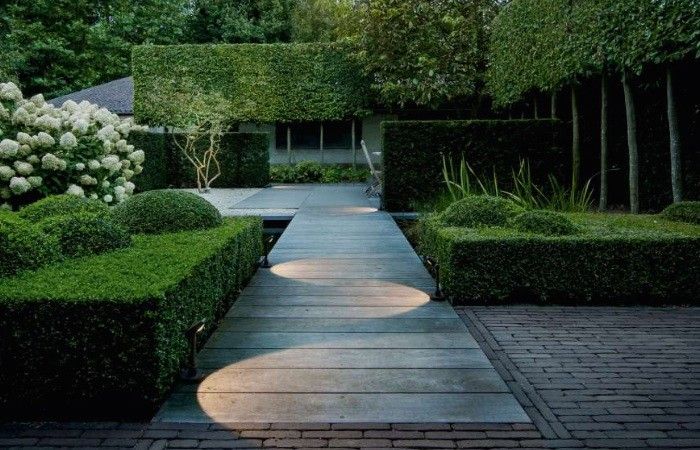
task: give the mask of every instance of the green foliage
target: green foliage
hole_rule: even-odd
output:
[[[672,303],[695,302],[700,284],[700,227],[684,224],[675,224],[653,216],[631,218],[626,215],[570,214],[569,218],[581,228],[581,232],[567,236],[544,236],[503,228],[481,228],[475,229],[442,227],[434,219],[423,222],[421,241],[427,254],[439,258],[442,287],[454,302],[481,303],[515,301],[594,303],[636,303],[643,302]]]
[[[229,188],[234,187],[261,187],[270,183],[269,156],[269,135],[262,133],[223,133],[221,140],[221,148],[218,158],[221,165],[222,175],[214,181],[213,187]],[[193,167],[174,143],[174,139],[183,139],[183,134],[135,133],[134,139],[146,154],[146,160],[143,172],[134,179],[140,191],[166,188],[170,186],[190,188],[196,186],[196,176]]]
[[[113,222],[108,216],[101,214],[78,213],[69,215],[55,216],[46,219],[38,223],[37,227],[46,234],[55,238],[59,245],[64,257],[79,257],[102,253],[130,246],[132,241],[130,236],[125,229]]]
[[[669,220],[684,222],[700,225],[700,201],[684,201],[669,205],[662,213],[662,216]]]
[[[521,232],[539,234],[549,236],[563,236],[576,234],[580,228],[574,224],[567,216],[563,214],[545,210],[532,210],[525,211],[512,218],[508,223],[509,227]]]
[[[487,195],[471,195],[455,202],[438,215],[438,221],[446,226],[467,227],[498,226],[505,226],[510,219],[522,212],[522,209],[509,200],[498,197]]]
[[[455,0],[437,1],[415,0],[375,0],[362,4],[358,56],[368,74],[372,76],[373,86],[385,104],[414,104],[435,106],[445,102],[475,94],[479,83],[480,73],[485,66],[486,47],[489,24],[497,9],[497,3],[489,0]]]
[[[60,258],[60,251],[55,238],[47,235],[34,225],[24,220],[14,213],[2,212],[0,216],[0,278],[10,276],[23,271],[35,269]]]
[[[270,177],[272,182],[277,183],[333,183],[356,182],[365,182],[370,174],[367,168],[355,168],[336,165],[325,165],[312,161],[302,161],[294,165],[273,165],[270,169]]]
[[[521,120],[505,121],[495,120],[491,121],[411,121],[383,122],[382,127],[383,165],[384,177],[383,196],[384,208],[390,211],[407,211],[415,204],[424,202],[441,193],[445,188],[443,167],[440,155],[463,157],[468,160],[474,172],[486,180],[481,174],[487,174],[490,181],[483,181],[484,186],[491,185],[493,180],[511,180],[513,169],[518,167],[522,158],[531,161],[533,180],[546,180],[549,173],[561,180],[568,171],[568,153],[565,149],[568,141],[567,128],[563,122],[548,120]],[[512,186],[504,185],[505,190]]]
[[[181,41],[186,0],[146,0],[135,2],[124,0],[108,0],[97,2],[85,0],[38,0],[29,2],[22,0],[4,1],[0,14],[0,65],[0,71],[15,75],[27,94],[32,95],[40,92],[50,98],[125,76],[129,74],[130,48],[133,43],[172,43]]]
[[[293,7],[291,20],[292,30],[292,41],[297,42],[334,42],[351,36],[357,33],[359,29],[359,14],[353,0],[296,0]]]
[[[0,354],[3,358],[3,369],[0,373],[0,411],[9,413],[16,419],[25,414],[35,417],[54,412],[62,418],[68,411],[77,415],[89,407],[92,417],[99,413],[115,417],[145,418],[170,390],[180,367],[187,355],[188,345],[184,332],[196,321],[205,319],[207,330],[211,331],[217,318],[224,313],[237,293],[251,276],[261,253],[262,225],[259,218],[226,220],[225,225],[211,229],[172,234],[135,236],[132,248],[68,261],[4,280],[0,285]],[[104,404],[112,405],[105,414]]]
[[[226,120],[259,122],[337,120],[366,114],[368,105],[367,85],[364,77],[358,75],[360,68],[348,55],[347,46],[339,44],[283,44],[255,45],[242,44],[238,45],[217,45],[147,46],[135,48],[133,54],[133,68],[135,88],[134,110],[137,121],[150,124],[179,125],[188,124],[188,105],[196,98],[202,98],[214,109],[217,104],[216,99],[224,98],[229,104]]]
[[[144,233],[148,234],[212,228],[219,225],[222,220],[220,213],[213,205],[198,195],[188,192],[173,190],[155,190],[138,194],[121,203],[112,209],[111,216],[116,222],[132,233]]]
[[[66,194],[47,197],[24,207],[18,213],[19,217],[31,222],[35,223],[51,217],[84,213],[91,214],[106,215],[109,210],[106,204],[98,200],[93,200]]]
[[[265,43],[286,42],[290,40],[291,32],[291,12],[294,0],[242,0],[232,1],[210,0],[193,0],[192,5],[192,14],[189,20],[188,32],[189,42],[198,43]]]
[[[646,65],[662,64],[700,55],[700,4],[694,0],[651,1],[647,0],[579,0],[571,2],[556,0],[512,0],[494,19],[490,47],[490,62],[487,74],[487,86],[498,106],[513,103],[532,91],[550,91],[605,69],[629,69],[639,74]]]

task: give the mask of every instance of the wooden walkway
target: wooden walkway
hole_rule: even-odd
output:
[[[153,420],[173,422],[530,422],[528,417],[449,304],[430,302],[427,294],[434,284],[422,263],[389,215],[372,208],[359,187],[319,186],[313,189],[270,254],[272,269],[259,271],[199,356],[201,366],[211,374],[198,386],[179,386]]]

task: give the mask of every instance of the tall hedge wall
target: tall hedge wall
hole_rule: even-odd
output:
[[[390,211],[407,211],[413,209],[415,202],[430,199],[444,188],[441,154],[450,155],[457,161],[463,154],[475,172],[491,176],[494,168],[499,180],[509,181],[513,169],[517,169],[520,159],[528,159],[534,178],[545,181],[548,174],[553,174],[563,181],[568,172],[569,153],[566,148],[568,128],[562,122],[554,120],[491,120],[487,121],[409,121],[383,122],[381,128],[383,151],[384,184],[383,189],[383,207]]]
[[[349,58],[347,47],[337,44],[227,44],[215,45],[142,46],[133,50],[134,110],[137,122],[155,125],[182,125],[186,120],[188,109],[195,95],[213,99],[224,99],[230,104],[226,107],[229,121],[265,122],[333,120],[365,115],[368,105],[368,82],[361,74],[360,67]]]
[[[222,138],[219,157],[222,173],[211,186],[224,188],[237,187],[264,187],[270,182],[269,151],[269,135],[265,133],[225,133]],[[135,145],[146,152],[146,160],[143,173],[134,181],[140,191],[172,187],[196,187],[195,170],[176,145],[174,139],[185,139],[182,135],[175,133],[159,133],[141,132],[134,136]]]

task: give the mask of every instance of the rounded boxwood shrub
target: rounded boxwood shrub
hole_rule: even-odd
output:
[[[453,203],[438,216],[439,221],[445,226],[466,227],[473,228],[483,226],[505,226],[509,219],[522,212],[522,208],[509,200],[493,196],[482,195],[478,196],[468,196],[460,200]]]
[[[10,276],[25,270],[35,269],[46,264],[59,259],[61,254],[56,239],[44,233],[34,225],[24,220],[15,214],[11,213],[1,213],[0,218],[0,277]]]
[[[67,257],[78,257],[101,253],[131,246],[131,236],[124,228],[117,224],[107,215],[99,214],[80,213],[76,214],[50,217],[36,225],[45,233],[56,238],[63,255]]]
[[[691,223],[700,225],[700,201],[684,201],[669,205],[669,206],[662,211],[662,216],[669,220]]]
[[[94,200],[66,194],[61,195],[50,196],[24,207],[18,212],[19,216],[31,222],[38,222],[50,217],[68,215],[81,213],[100,214],[106,215],[109,210],[106,204],[98,200]]]
[[[519,231],[550,236],[562,236],[575,234],[580,231],[579,227],[563,214],[551,211],[543,210],[531,210],[520,213],[509,221],[509,226]]]
[[[174,190],[156,190],[137,194],[113,208],[112,213],[113,220],[133,233],[158,233],[202,229],[218,226],[222,223],[222,218],[216,207],[196,194]]]

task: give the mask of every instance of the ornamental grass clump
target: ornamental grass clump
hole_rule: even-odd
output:
[[[13,213],[3,212],[0,215],[0,278],[14,275],[25,270],[31,270],[60,259],[61,253],[57,242],[55,238],[44,233],[34,225],[24,220]]]
[[[523,211],[521,207],[509,200],[498,197],[485,195],[471,195],[453,203],[436,217],[440,223],[447,226],[475,228],[485,226],[506,226],[509,219],[510,219]]]
[[[119,203],[134,193],[135,186],[131,179],[142,171],[145,155],[128,142],[130,131],[146,128],[134,125],[131,119],[122,119],[105,109],[85,101],[78,103],[68,100],[60,108],[46,102],[40,93],[26,100],[19,88],[14,83],[0,83],[0,204],[22,205],[42,196],[65,193],[79,197],[86,197],[109,204]]]
[[[106,215],[109,211],[107,205],[102,201],[78,197],[66,194],[47,197],[24,207],[17,213],[19,217],[35,223],[54,216],[60,216],[85,213]]]
[[[122,227],[116,224],[109,216],[101,214],[80,213],[76,214],[51,217],[40,222],[37,227],[50,236],[55,237],[64,256],[70,258],[98,254],[131,246],[132,240],[130,234]]]
[[[150,234],[211,228],[222,224],[222,218],[217,208],[199,196],[192,193],[174,190],[156,190],[138,194],[113,208],[111,215],[116,222],[132,233],[143,233]]]
[[[573,235],[578,233],[582,230],[563,214],[551,211],[543,210],[529,210],[521,213],[509,220],[508,226],[518,231],[549,236],[562,236]]]

